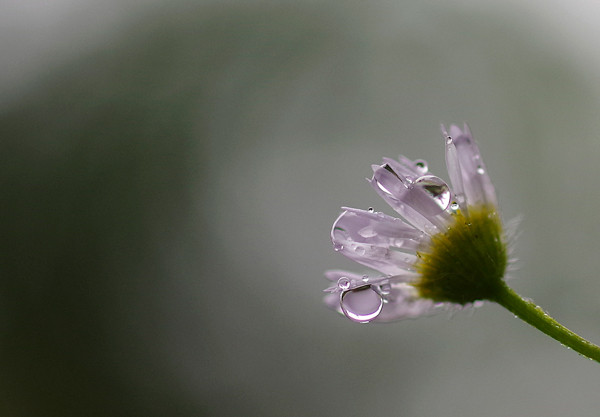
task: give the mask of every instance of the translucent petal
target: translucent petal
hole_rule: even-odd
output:
[[[403,155],[399,155],[398,161],[402,164],[408,167],[415,173],[417,177],[424,175],[428,173],[428,165],[426,161],[422,160],[411,160]]]
[[[462,130],[455,125],[451,125],[448,136],[452,139],[447,140],[446,157],[449,173],[455,193],[458,195],[464,194],[467,205],[489,205],[496,206],[497,202],[494,188],[488,175],[479,150],[467,126]]]
[[[432,175],[427,175],[409,178],[395,171],[392,165],[387,163],[374,169],[373,179],[369,182],[382,198],[408,222],[428,234],[433,234],[444,228],[445,223],[449,216],[447,209],[451,199],[451,191],[445,182],[439,178]]]
[[[441,312],[446,310],[448,306],[446,303],[436,303],[431,300],[419,298],[416,290],[412,285],[399,282],[392,282],[389,295],[386,295],[384,305],[382,310],[377,317],[372,321],[377,322],[386,322],[400,320],[410,318],[416,318]]]
[[[329,270],[325,272],[325,275],[327,279],[333,282],[337,282],[340,278],[345,277],[350,278],[348,279],[359,281],[357,280],[362,280],[363,275],[356,274],[356,273],[344,270]]]
[[[340,304],[340,297],[339,293],[329,293],[323,297],[323,301],[326,305],[329,308],[336,311],[341,314],[343,314]]]
[[[334,249],[357,262],[386,274],[396,275],[412,269],[416,259],[415,253],[408,253],[414,251],[419,242],[420,233],[399,220],[381,213],[372,213],[368,211],[350,209],[343,212],[334,223],[331,234]],[[407,250],[403,252],[398,249]]]
[[[351,236],[354,241],[363,243],[394,247],[414,251],[425,236],[423,232],[404,222],[398,218],[392,217],[380,212],[368,211],[353,208],[343,207],[342,209],[348,213],[340,222],[343,223],[344,227]]]
[[[395,160],[391,158],[383,158],[383,162],[391,167],[391,169],[395,172],[401,177],[406,179],[407,185],[413,181],[417,178],[427,173],[428,168],[426,162],[421,160],[413,161],[409,159],[402,155],[399,155],[399,160]]]
[[[411,285],[404,282],[408,279],[404,276],[374,278],[367,283],[363,281],[356,282],[348,291],[340,291],[326,295],[324,299],[325,304],[330,308],[356,322],[387,322],[430,315],[448,310],[453,307],[447,303],[436,303],[430,300],[419,298],[416,289]],[[383,301],[381,306],[378,300]]]
[[[403,282],[411,282],[418,279],[418,274],[414,272],[403,271],[403,274],[392,276],[376,276],[362,275],[352,272],[344,270],[327,270],[324,275],[331,281],[338,283],[340,279],[347,279],[351,282],[347,289],[352,289],[367,283],[379,285],[383,283],[390,282],[400,283]],[[336,286],[339,292],[343,289]]]
[[[443,124],[441,127],[445,142],[446,149],[445,156],[447,169],[453,189],[454,197],[459,205],[465,209],[466,209],[466,202],[464,196],[464,190],[461,171],[456,148],[449,133],[447,131]]]
[[[329,270],[325,272],[326,278],[336,284],[329,287],[324,290],[324,292],[337,293],[342,292],[342,287],[340,284],[342,280],[348,280],[348,288],[358,285],[358,283],[363,283],[366,277],[368,281],[368,275],[360,275],[353,272],[348,271],[344,270]]]

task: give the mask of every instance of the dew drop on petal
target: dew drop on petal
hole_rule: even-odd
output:
[[[426,161],[422,160],[416,160],[415,162],[414,160],[414,165],[417,172],[422,175],[427,173],[428,171],[428,166]]]
[[[485,171],[482,166],[478,166],[477,169],[477,173],[481,175],[482,175],[486,172]]]
[[[451,196],[450,190],[448,185],[441,179],[435,176],[428,175],[418,178],[415,182],[415,186],[421,187],[439,206],[442,210],[446,210],[450,204]]]
[[[373,213],[374,211],[373,207],[369,207],[368,210],[369,213]]]
[[[389,283],[385,283],[380,285],[380,290],[381,294],[386,295],[390,294],[391,290],[391,286]]]
[[[335,243],[333,247],[335,251],[340,251],[344,249],[344,248],[343,244],[339,243]]]
[[[380,182],[375,179],[374,178],[375,183],[381,191],[382,191],[389,196],[393,198],[394,194],[384,186]]]
[[[345,290],[349,289],[350,285],[350,279],[346,277],[340,277],[337,283],[338,288],[342,289],[340,290]]]
[[[429,224],[425,224],[424,227],[425,232],[429,234],[429,235],[433,235],[433,234],[437,233],[438,229],[437,230],[436,226]]]
[[[357,254],[361,256],[365,255],[366,251],[365,247],[363,246],[356,246],[354,249],[354,250]]]
[[[362,279],[364,282],[368,282],[369,280],[369,279],[368,275],[364,275],[363,274]]]
[[[368,226],[363,228],[358,231],[358,234],[364,238],[371,238],[377,235],[377,233],[372,227]]]
[[[371,285],[363,285],[363,286],[343,292],[340,301],[341,308],[343,312],[350,320],[361,323],[365,323],[373,320],[379,315],[383,307],[383,298],[371,288]]]

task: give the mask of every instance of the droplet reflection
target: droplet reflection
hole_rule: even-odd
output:
[[[374,291],[370,285],[365,285],[343,292],[340,301],[341,308],[343,312],[350,320],[361,323],[366,323],[376,318],[381,312],[384,303],[381,295]]]
[[[337,283],[338,287],[342,290],[347,290],[350,286],[351,283],[349,278],[345,277],[340,277]]]
[[[420,187],[429,194],[442,210],[446,210],[450,204],[451,196],[450,190],[448,185],[444,181],[438,177],[431,175],[427,175],[419,178],[415,181],[415,185]]]
[[[423,160],[416,160],[415,162],[414,160],[414,165],[417,172],[421,175],[426,174],[428,170],[427,162]]]

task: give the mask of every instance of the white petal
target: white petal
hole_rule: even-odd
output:
[[[342,270],[327,270],[325,273],[326,278],[331,281],[337,283],[338,280],[343,277],[349,278],[351,280],[362,280],[363,276],[364,275],[360,275],[353,272]]]
[[[383,160],[384,164],[388,164],[399,176],[406,179],[408,184],[417,178],[427,173],[427,163],[424,161],[412,161],[401,154],[398,161],[391,158],[384,157]],[[423,166],[419,166],[420,163]]]
[[[354,321],[363,322],[386,322],[429,315],[445,309],[445,304],[435,303],[429,300],[419,298],[415,287],[404,282],[415,279],[414,275],[407,276],[402,275],[389,277],[378,277],[370,279],[366,282],[362,279],[353,282],[349,289],[344,291],[340,289],[336,292],[332,291],[323,298],[326,305]],[[369,315],[361,317],[357,317],[358,311],[352,308],[352,304],[347,304],[348,296],[355,296],[359,295],[358,302],[363,303],[362,307],[366,307]],[[342,279],[352,275],[357,275],[343,271],[331,272],[331,278],[343,273]],[[382,304],[377,305],[378,298]],[[341,305],[345,304],[345,310]]]
[[[417,291],[412,285],[405,282],[407,280],[405,276],[395,276],[393,277],[382,277],[374,279],[368,283],[360,282],[352,286],[352,288],[360,287],[365,288],[365,285],[370,285],[370,289],[379,295],[383,300],[383,307],[377,316],[366,321],[383,323],[388,322],[411,318],[416,318],[450,310],[456,308],[453,304],[447,303],[435,303],[434,301],[418,297]],[[336,293],[332,293],[325,296],[324,300],[327,306],[341,314],[345,314],[341,306],[342,291],[341,290]],[[352,321],[358,321],[353,317],[349,317]]]
[[[423,232],[397,218],[389,216],[381,212],[368,211],[346,207],[341,208],[348,213],[343,222],[347,225],[347,231],[352,234],[352,239],[359,242],[378,245],[389,246],[414,252],[419,244],[425,237]]]
[[[324,296],[323,300],[327,307],[336,311],[341,314],[343,314],[340,304],[340,294],[338,293],[331,293]]]
[[[369,182],[382,198],[408,222],[428,234],[433,234],[444,228],[444,224],[448,219],[449,215],[446,210],[451,199],[451,194],[449,188],[443,180],[431,175],[426,175],[418,177],[406,177],[403,172],[397,172],[392,165],[387,163],[374,169],[373,179]],[[437,195],[432,194],[432,180],[439,185],[438,189],[445,191],[445,206]]]
[[[392,282],[390,294],[386,296],[387,300],[384,305],[383,309],[374,322],[386,322],[400,320],[410,318],[416,318],[429,315],[447,310],[448,305],[445,303],[436,303],[431,300],[418,297],[417,291],[411,284]]]
[[[335,293],[339,293],[342,291],[342,287],[340,286],[341,280],[346,280],[348,288],[354,287],[359,283],[364,283],[364,279],[369,277],[366,275],[360,275],[349,271],[341,270],[329,270],[324,272],[327,279],[335,283],[335,285],[329,287],[322,291],[324,292]]]
[[[332,229],[331,236],[335,250],[363,265],[389,275],[397,275],[412,269],[416,259],[414,251],[419,242],[420,233],[399,220],[381,213],[376,213],[355,209],[348,209],[341,214],[335,222]],[[400,250],[405,250],[412,253],[401,252]]]
[[[451,139],[447,141],[446,154],[446,159],[449,173],[455,193],[459,196],[463,193],[467,204],[471,206],[478,205],[491,205],[496,206],[497,202],[494,188],[489,178],[479,150],[466,125],[463,130],[452,124],[448,135]]]
[[[403,155],[399,155],[398,161],[402,164],[408,167],[418,176],[424,175],[428,173],[428,163],[424,160],[411,160]]]
[[[445,155],[447,169],[451,182],[455,198],[459,204],[464,209],[466,209],[466,203],[464,194],[464,190],[461,171],[456,148],[449,133],[447,131],[444,125],[441,126],[443,137],[444,137],[446,150]]]

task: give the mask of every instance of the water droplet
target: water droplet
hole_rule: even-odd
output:
[[[426,161],[422,160],[416,160],[415,162],[414,160],[414,165],[417,172],[421,175],[422,175],[428,172],[428,166]]]
[[[373,213],[374,211],[373,207],[369,207],[368,210],[368,212]]]
[[[415,185],[420,187],[430,195],[439,206],[443,210],[447,209],[450,203],[451,195],[450,190],[448,186],[443,180],[438,177],[430,175],[419,177],[415,182]]]
[[[380,190],[384,192],[386,194],[391,197],[393,197],[393,193],[384,186],[376,179],[373,180]]]
[[[344,248],[343,244],[342,244],[338,242],[334,243],[333,247],[335,251],[340,251],[344,249]]]
[[[345,290],[349,289],[351,283],[349,278],[345,277],[340,277],[337,283],[338,288],[342,289],[340,290]]]
[[[450,206],[450,209],[455,212],[457,212],[458,211],[460,207],[458,203],[456,202],[452,202]]]
[[[379,288],[380,288],[380,293],[384,295],[386,295],[390,294],[391,290],[391,285],[388,283],[383,283],[385,284],[381,284]]]
[[[364,275],[363,274],[362,279],[364,282],[368,282],[369,281],[369,277],[368,275]]]
[[[480,164],[477,168],[477,173],[481,175],[482,175],[486,172],[485,171],[481,165]]]
[[[390,165],[386,163],[387,164],[382,165],[382,167],[386,170],[391,173],[399,179],[401,180],[397,173],[396,173]]]
[[[362,256],[363,255],[366,253],[366,250],[364,246],[356,246],[354,249],[354,250],[357,254]]]
[[[350,320],[361,323],[365,323],[373,320],[379,315],[383,307],[383,298],[371,288],[371,285],[364,285],[359,287],[349,290],[343,292],[340,301],[340,305],[343,312]]]
[[[453,141],[451,136],[447,136],[446,140],[446,144],[450,145],[450,143],[451,145]]]
[[[438,231],[437,227],[431,224],[426,224],[423,226],[426,233],[430,235],[436,234]]]
[[[372,227],[368,226],[359,230],[358,233],[361,236],[365,238],[369,238],[373,237],[377,235],[377,233]]]

